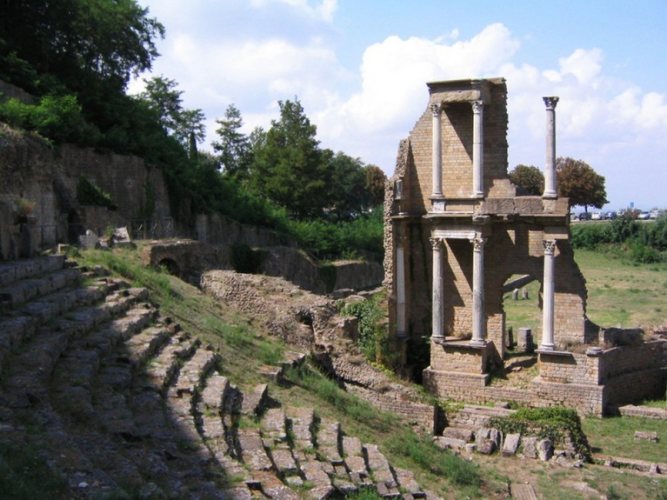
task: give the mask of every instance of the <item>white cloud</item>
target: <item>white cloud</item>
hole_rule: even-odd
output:
[[[262,8],[270,4],[285,4],[311,17],[330,23],[333,21],[334,16],[337,6],[337,0],[322,0],[318,4],[317,2],[313,5],[307,0],[251,0],[250,5],[255,8]]]

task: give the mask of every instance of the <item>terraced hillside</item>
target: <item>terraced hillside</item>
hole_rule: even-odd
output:
[[[267,360],[278,364],[286,356],[281,346],[252,333],[252,324],[236,316],[237,325],[226,325],[202,304],[207,300],[170,287],[163,275],[149,271],[134,278],[140,282],[142,277],[154,288],[134,287],[100,267],[80,268],[60,255],[3,264],[0,268],[0,360],[2,371],[0,390],[0,486],[9,497],[39,497],[246,498],[320,498],[350,496],[396,498],[434,498],[445,495],[452,483],[475,490],[479,481],[474,468],[458,461],[451,463],[463,472],[449,481],[436,475],[437,463],[422,467],[409,453],[393,453],[403,466],[411,467],[437,493],[428,493],[409,470],[393,466],[381,448],[365,441],[375,435],[371,423],[358,425],[359,437],[347,434],[332,409],[309,407],[298,391],[317,378],[299,379],[298,370],[291,371],[292,384],[272,385],[282,402],[267,393],[267,384],[261,384],[261,369]],[[391,425],[383,431],[412,437],[414,443],[433,449],[389,417],[378,426]],[[95,253],[87,260],[104,259],[130,273],[127,261]],[[337,394],[335,388],[329,388],[330,396],[354,407],[351,396]],[[156,305],[159,301],[168,317]]]

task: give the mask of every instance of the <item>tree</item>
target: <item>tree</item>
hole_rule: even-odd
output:
[[[559,196],[568,197],[570,206],[582,205],[587,213],[587,206],[591,205],[597,208],[602,208],[603,205],[607,203],[605,185],[605,178],[594,171],[588,164],[583,161],[565,157],[558,157],[556,164],[556,171]]]
[[[156,115],[166,132],[173,136],[183,147],[189,150],[197,149],[191,143],[191,137],[196,147],[196,142],[201,142],[205,136],[204,114],[201,109],[183,109],[181,96],[184,92],[177,89],[177,82],[161,75],[144,80],[146,88],[138,97],[148,103],[149,107]]]
[[[517,186],[517,195],[541,195],[544,190],[544,177],[540,169],[534,166],[519,164],[509,173],[510,181]]]
[[[320,216],[329,204],[327,189],[330,182],[329,170],[316,140],[316,127],[310,123],[299,101],[295,97],[295,101],[279,101],[280,113],[280,120],[274,120],[265,137],[260,136],[253,153],[249,184],[256,193],[266,197],[283,207],[298,218]]]
[[[219,155],[219,159],[223,169],[224,174],[236,180],[242,180],[247,178],[252,151],[250,138],[240,132],[243,123],[240,111],[231,103],[225,111],[225,118],[216,120],[220,127],[215,131],[221,140],[212,143],[212,147]]]
[[[363,163],[357,158],[353,158],[341,152],[334,153],[327,149],[323,152],[327,159],[327,163],[331,180],[328,192],[329,196],[329,210],[339,220],[350,220],[361,214],[369,202],[368,193],[365,186],[366,180]]]
[[[368,194],[368,198],[370,207],[375,207],[383,204],[384,200],[385,183],[387,179],[383,171],[378,166],[370,164],[364,168],[365,176],[365,188]]]
[[[0,21],[0,37],[6,44],[5,56],[12,52],[16,58],[29,62],[36,72],[55,76],[72,90],[83,91],[93,81],[119,89],[124,89],[131,75],[150,69],[152,61],[158,54],[155,44],[155,38],[164,36],[164,28],[156,19],[148,17],[148,9],[140,7],[135,0],[12,0],[2,2]]]

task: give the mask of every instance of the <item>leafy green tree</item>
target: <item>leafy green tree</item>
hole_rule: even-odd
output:
[[[509,173],[510,181],[517,186],[517,195],[541,195],[544,190],[544,176],[540,169],[534,166],[519,164]]]
[[[366,179],[363,164],[358,158],[353,158],[341,152],[334,153],[329,149],[322,151],[326,159],[331,179],[328,190],[329,200],[328,210],[339,220],[348,220],[360,215],[368,204],[368,194],[365,187]]]
[[[238,180],[243,180],[247,178],[248,174],[248,169],[252,156],[251,141],[249,137],[240,132],[243,122],[240,111],[231,103],[225,111],[225,117],[215,121],[220,125],[216,132],[219,137],[219,141],[212,142],[212,147],[219,155],[219,159],[223,169],[224,174]]]
[[[364,167],[365,179],[365,190],[367,191],[367,195],[370,207],[375,207],[383,204],[384,200],[385,183],[387,179],[385,174],[378,166],[370,164]]]
[[[568,197],[570,206],[578,205],[583,206],[586,212],[589,205],[600,208],[609,201],[606,199],[605,178],[597,173],[586,162],[566,157],[559,157],[556,162],[556,171],[559,196]]]
[[[307,117],[300,102],[295,97],[295,101],[279,101],[280,117],[278,121],[274,120],[264,139],[257,144],[253,151],[253,160],[250,171],[250,185],[255,192],[270,199],[287,210],[296,217],[301,219],[309,217],[320,216],[329,204],[327,188],[330,182],[329,170],[316,140],[316,128]]]
[[[205,128],[204,124],[205,116],[201,109],[183,109],[182,104],[182,97],[183,91],[177,89],[177,81],[161,76],[157,76],[145,80],[145,89],[138,97],[148,103],[149,107],[155,114],[167,133],[173,136],[182,146],[191,150],[196,148],[196,142],[204,141],[205,133]],[[195,143],[193,148],[191,142]]]
[[[152,61],[158,54],[154,39],[164,36],[164,28],[156,19],[148,17],[148,9],[142,7],[134,0],[9,0],[1,3],[0,28],[0,38],[6,43],[4,55],[15,54],[13,58],[28,61],[37,73],[54,75],[70,89],[81,91],[94,81],[116,89],[124,89],[131,75],[150,69]],[[16,83],[30,89],[35,90],[34,81]]]

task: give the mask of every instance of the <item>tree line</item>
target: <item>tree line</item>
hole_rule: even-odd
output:
[[[36,132],[55,144],[66,142],[143,157],[147,162],[162,167],[169,187],[173,214],[189,221],[194,213],[218,211],[241,222],[268,226],[294,235],[320,257],[330,258],[370,249],[381,252],[382,233],[381,210],[385,178],[381,169],[346,154],[319,147],[315,125],[311,123],[297,97],[279,102],[280,115],[267,130],[257,128],[247,135],[242,132],[243,122],[240,112],[232,103],[219,120],[212,152],[197,151],[205,136],[203,110],[184,108],[177,82],[162,75],[145,80],[145,90],[138,95],[128,95],[127,88],[130,78],[150,69],[158,54],[155,41],[164,35],[164,27],[134,0],[15,0],[0,3],[0,79],[24,89],[37,99],[29,105],[14,99],[0,100],[0,120],[13,126]],[[346,224],[360,229],[354,235],[338,226]],[[320,245],[334,234],[339,239],[324,246]]]
[[[567,157],[559,157],[556,161],[557,188],[559,196],[569,198],[570,206],[583,206],[586,212],[589,205],[601,209],[608,201],[606,197],[605,178],[594,171],[592,167],[582,160],[577,160]],[[509,174],[510,181],[517,186],[517,194],[539,196],[544,192],[544,176],[541,170],[535,166],[519,164]]]

